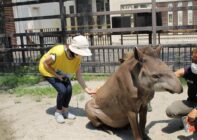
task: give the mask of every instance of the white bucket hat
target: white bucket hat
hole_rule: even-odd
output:
[[[92,54],[89,48],[89,43],[86,37],[85,37],[81,35],[77,36],[75,36],[72,40],[70,46],[69,44],[69,49],[76,54],[80,55],[81,56],[91,56]]]

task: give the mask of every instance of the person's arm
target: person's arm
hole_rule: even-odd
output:
[[[79,68],[76,73],[76,77],[78,81],[81,86],[85,91],[86,92],[91,95],[91,94],[95,94],[96,92],[96,91],[87,87],[87,85],[86,85],[84,80],[83,80],[80,68]]]
[[[197,108],[195,108],[187,115],[188,117],[188,122],[192,123],[196,120],[197,116]]]
[[[58,75],[56,72],[51,66],[54,62],[54,60],[53,60],[51,55],[49,55],[44,61],[43,63],[46,70],[60,80],[63,80],[61,75]]]
[[[184,68],[182,68],[178,70],[175,72],[175,74],[178,78],[183,77],[183,76],[185,72]]]

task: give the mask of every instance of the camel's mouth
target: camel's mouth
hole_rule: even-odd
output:
[[[175,94],[174,93],[173,91],[169,89],[164,89],[167,91],[171,93],[171,94]]]
[[[177,93],[179,94],[183,92],[183,90],[182,86],[179,88],[172,88],[174,89],[165,88],[166,91],[172,94]]]

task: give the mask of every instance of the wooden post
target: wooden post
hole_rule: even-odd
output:
[[[94,34],[92,33],[88,35],[90,40],[90,45],[93,46],[94,44]],[[96,57],[95,49],[93,49],[91,50],[92,54],[91,58],[94,63],[96,60],[95,56]],[[96,65],[92,65],[92,72],[95,73],[96,71]]]
[[[139,38],[138,33],[136,34],[137,40],[137,45],[139,45]]]
[[[66,32],[66,24],[65,15],[64,0],[59,0],[60,15],[61,20],[61,24],[62,36],[62,41],[61,39],[62,43],[66,43],[66,37],[67,39]]]
[[[40,54],[43,55],[44,55],[44,48],[43,50],[44,46],[44,40],[43,33],[43,29],[40,29],[39,39],[40,41],[40,49],[41,47]]]
[[[156,0],[152,0],[152,46],[156,46],[156,25],[157,27],[156,22]]]
[[[152,33],[150,32],[148,33],[149,39],[149,44],[152,44]]]

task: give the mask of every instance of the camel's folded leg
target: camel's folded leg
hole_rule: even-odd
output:
[[[92,100],[88,101],[85,106],[85,110],[88,118],[95,127],[98,127],[102,125],[103,124],[97,116],[96,110],[97,110],[94,100],[93,98]]]

